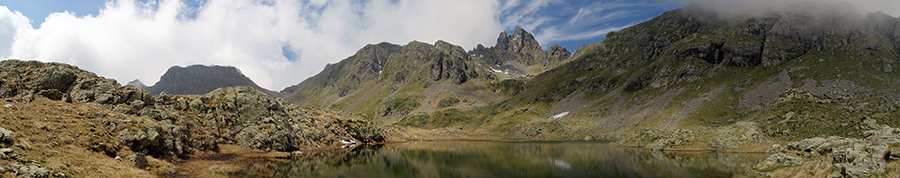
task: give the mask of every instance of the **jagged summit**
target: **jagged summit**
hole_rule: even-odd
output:
[[[541,48],[539,44],[534,38],[532,34],[519,27],[517,27],[512,35],[507,35],[506,31],[501,32],[497,40],[496,48],[516,53],[522,52],[526,52],[541,51]]]
[[[495,65],[495,70],[499,71],[510,70],[509,75],[505,77],[517,77],[537,74],[564,63],[569,58],[570,52],[563,47],[558,45],[552,45],[547,51],[543,51],[540,44],[535,39],[532,34],[517,26],[513,34],[509,34],[505,31],[501,32],[494,47],[486,48],[480,44],[468,53],[475,55],[487,64]]]

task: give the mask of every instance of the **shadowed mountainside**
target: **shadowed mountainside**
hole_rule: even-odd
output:
[[[260,87],[247,77],[240,72],[237,68],[229,66],[215,66],[193,65],[186,67],[174,66],[168,69],[166,73],[161,76],[159,81],[152,86],[146,86],[137,80],[132,81],[127,84],[150,91],[154,96],[164,92],[181,95],[199,95],[208,93],[219,88],[243,86],[248,86],[273,96],[278,96],[278,92],[270,91]]]

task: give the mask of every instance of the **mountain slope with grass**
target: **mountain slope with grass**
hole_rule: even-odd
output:
[[[503,100],[516,91],[501,90],[503,85],[511,85],[503,79],[527,78],[539,71],[563,63],[570,53],[563,48],[555,45],[547,51],[542,50],[531,34],[520,28],[510,35],[502,32],[495,47],[485,48],[480,45],[475,50],[468,52],[458,46],[442,41],[437,41],[434,45],[415,41],[402,46],[386,43],[365,46],[352,56],[337,63],[326,66],[322,72],[294,86],[289,87],[281,91],[287,100],[304,106],[317,107],[360,113],[369,117],[381,124],[394,123],[405,117],[417,117],[434,113],[457,113],[462,109],[468,109],[486,106]],[[448,124],[437,124],[438,128]],[[552,58],[552,62],[546,62],[548,58]]]
[[[538,52],[533,44],[520,42],[518,35],[502,36],[493,48],[477,47],[468,53],[471,59],[480,59],[481,68],[493,71],[478,70],[465,85],[441,85],[435,80],[410,88],[399,97],[382,82],[366,82],[370,79],[391,78],[407,69],[371,75],[357,74],[349,79],[365,79],[346,89],[309,90],[311,81],[319,82],[316,87],[338,86],[342,83],[319,76],[340,76],[335,69],[356,65],[355,60],[345,60],[288,92],[313,94],[322,93],[333,97],[329,99],[287,98],[300,104],[377,114],[381,111],[402,111],[399,115],[383,114],[384,120],[378,123],[396,125],[402,132],[395,135],[412,139],[430,138],[437,139],[470,138],[476,139],[551,140],[614,139],[621,145],[643,147],[656,150],[704,150],[750,152],[783,152],[782,156],[766,162],[791,168],[790,155],[807,155],[806,159],[832,160],[827,169],[825,175],[853,176],[883,173],[885,162],[868,160],[871,164],[855,164],[871,158],[890,159],[886,154],[899,154],[900,136],[890,129],[900,126],[900,75],[893,67],[900,59],[900,19],[880,12],[861,13],[847,3],[798,3],[754,14],[716,13],[717,9],[696,5],[670,11],[650,20],[608,35],[603,42],[584,45],[574,53],[556,57],[537,57],[528,51]],[[453,106],[459,100],[472,102],[472,97],[450,92],[427,99],[430,91],[443,91],[458,86],[467,86],[484,98],[496,97],[483,104],[451,109],[420,110],[436,100],[439,106]],[[508,72],[495,69],[506,63],[530,70],[517,70],[525,77],[501,77]],[[392,100],[376,100],[372,102],[355,102],[360,96],[394,96]],[[764,166],[762,174],[774,174],[772,166]],[[821,146],[823,150],[811,151],[803,145]],[[359,54],[350,59],[373,59]],[[431,101],[427,103],[406,104],[410,101]],[[815,155],[827,155],[835,158],[822,158]],[[551,64],[542,71],[541,64]],[[435,60],[424,55],[424,61]]]

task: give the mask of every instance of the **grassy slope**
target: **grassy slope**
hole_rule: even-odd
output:
[[[127,147],[117,143],[125,143],[104,128],[102,120],[141,122],[156,122],[148,118],[125,115],[89,105],[68,103],[37,97],[35,101],[27,103],[16,103],[4,101],[0,101],[0,105],[10,104],[11,108],[0,108],[0,119],[0,127],[6,128],[14,132],[16,136],[15,145],[22,146],[5,145],[15,151],[11,156],[4,155],[0,163],[6,165],[16,162],[23,165],[32,161],[38,162],[52,174],[61,173],[71,177],[135,177],[163,175],[167,169],[174,169],[172,163],[149,157],[150,169],[146,170],[139,169],[127,161],[118,161],[112,158],[118,156],[124,158],[133,153]],[[121,149],[116,155],[108,156],[99,149],[105,145],[116,145]],[[6,171],[2,177],[11,177],[16,176]]]
[[[638,50],[606,53],[609,49],[602,46],[619,45],[624,39],[608,39],[604,42],[587,46],[575,53],[572,62],[541,74],[526,82],[524,92],[498,104],[476,110],[479,116],[490,118],[482,133],[505,133],[510,137],[528,138],[527,129],[523,125],[535,128],[552,128],[555,124],[566,128],[554,133],[545,131],[541,132],[542,138],[563,139],[579,139],[588,135],[598,136],[650,129],[674,130],[684,128],[717,127],[740,121],[752,121],[762,123],[766,134],[779,139],[794,140],[822,135],[859,136],[861,131],[855,127],[861,125],[862,118],[871,118],[895,127],[898,121],[895,101],[889,101],[882,92],[888,92],[898,87],[897,71],[885,71],[882,66],[900,60],[898,51],[885,47],[875,50],[860,48],[866,40],[858,40],[844,47],[818,47],[801,56],[773,66],[739,67],[708,63],[702,59],[688,57],[683,60],[671,54],[662,53],[658,56],[644,59]],[[785,71],[792,83],[789,88],[802,88],[805,80],[810,79],[816,81],[818,87],[838,81],[849,81],[852,85],[835,87],[827,92],[839,93],[847,87],[873,91],[872,95],[860,95],[842,100],[821,94],[817,95],[819,99],[832,99],[837,102],[812,105],[805,103],[771,103],[780,98],[764,98],[762,109],[742,108],[740,102],[747,100],[746,93],[758,86],[779,81],[778,75]],[[653,75],[655,70],[666,66],[684,67],[688,66],[706,69],[699,80],[668,84],[656,85],[652,83],[635,92],[623,92],[630,81],[643,75]],[[731,24],[704,26],[689,34],[672,34],[652,29],[643,33],[663,38],[679,39],[660,51],[671,51],[704,42],[707,37],[729,30]],[[575,99],[590,101],[577,111],[559,120],[548,120],[551,110],[559,105],[561,100],[570,99],[576,96],[583,96]],[[806,113],[802,119],[793,121],[794,124],[777,124],[788,112]],[[745,35],[723,36],[728,42],[759,42],[757,38]],[[592,82],[614,86],[609,89],[585,89]],[[715,97],[698,100],[701,95],[722,88]],[[632,28],[649,28],[644,26],[664,20],[665,16]],[[826,37],[826,42],[839,40],[839,33]],[[676,94],[671,101],[658,101],[667,94]],[[695,20],[682,23],[687,28],[700,23]],[[789,128],[794,130],[789,135],[775,133]],[[672,120],[672,116],[684,111],[682,119]],[[768,95],[778,96],[786,90],[779,89]],[[690,108],[684,109],[693,99],[701,102],[694,102]],[[635,29],[626,29],[625,32],[635,33]],[[587,70],[583,66],[597,66]],[[891,46],[882,40],[882,46]]]

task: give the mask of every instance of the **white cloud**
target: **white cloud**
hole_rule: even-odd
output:
[[[319,72],[328,63],[334,63],[351,55],[364,45],[385,41],[400,44],[415,40],[431,43],[441,39],[469,49],[477,44],[493,44],[497,34],[504,29],[495,14],[500,5],[498,1],[464,0],[419,1],[415,0],[374,0],[368,2],[326,1],[316,0],[305,3],[288,0],[211,0],[196,8],[189,7],[177,0],[152,1],[143,3],[132,0],[108,1],[96,16],[77,16],[72,13],[56,13],[49,15],[39,29],[31,30],[27,20],[21,24],[23,16],[0,8],[0,31],[9,26],[16,27],[16,33],[0,32],[0,49],[10,49],[12,54],[0,52],[0,58],[7,55],[11,58],[64,62],[125,82],[135,78],[152,85],[172,65],[211,64],[236,66],[246,75],[263,87],[276,90],[295,84]],[[295,62],[282,57],[282,48],[286,44],[300,56]],[[9,36],[15,36],[14,42],[7,40]]]
[[[17,35],[22,34],[28,33],[33,30],[30,24],[30,20],[19,12],[11,11],[6,7],[0,6],[0,57],[4,57],[8,56],[12,54],[12,48],[13,42],[17,39]]]
[[[679,0],[685,3],[694,3],[699,4],[717,11],[723,13],[732,15],[736,14],[757,13],[764,12],[771,9],[780,10],[790,4],[805,2],[836,3],[849,3],[861,13],[861,15],[865,15],[865,13],[881,11],[891,16],[896,16],[900,15],[900,1],[894,0]]]

